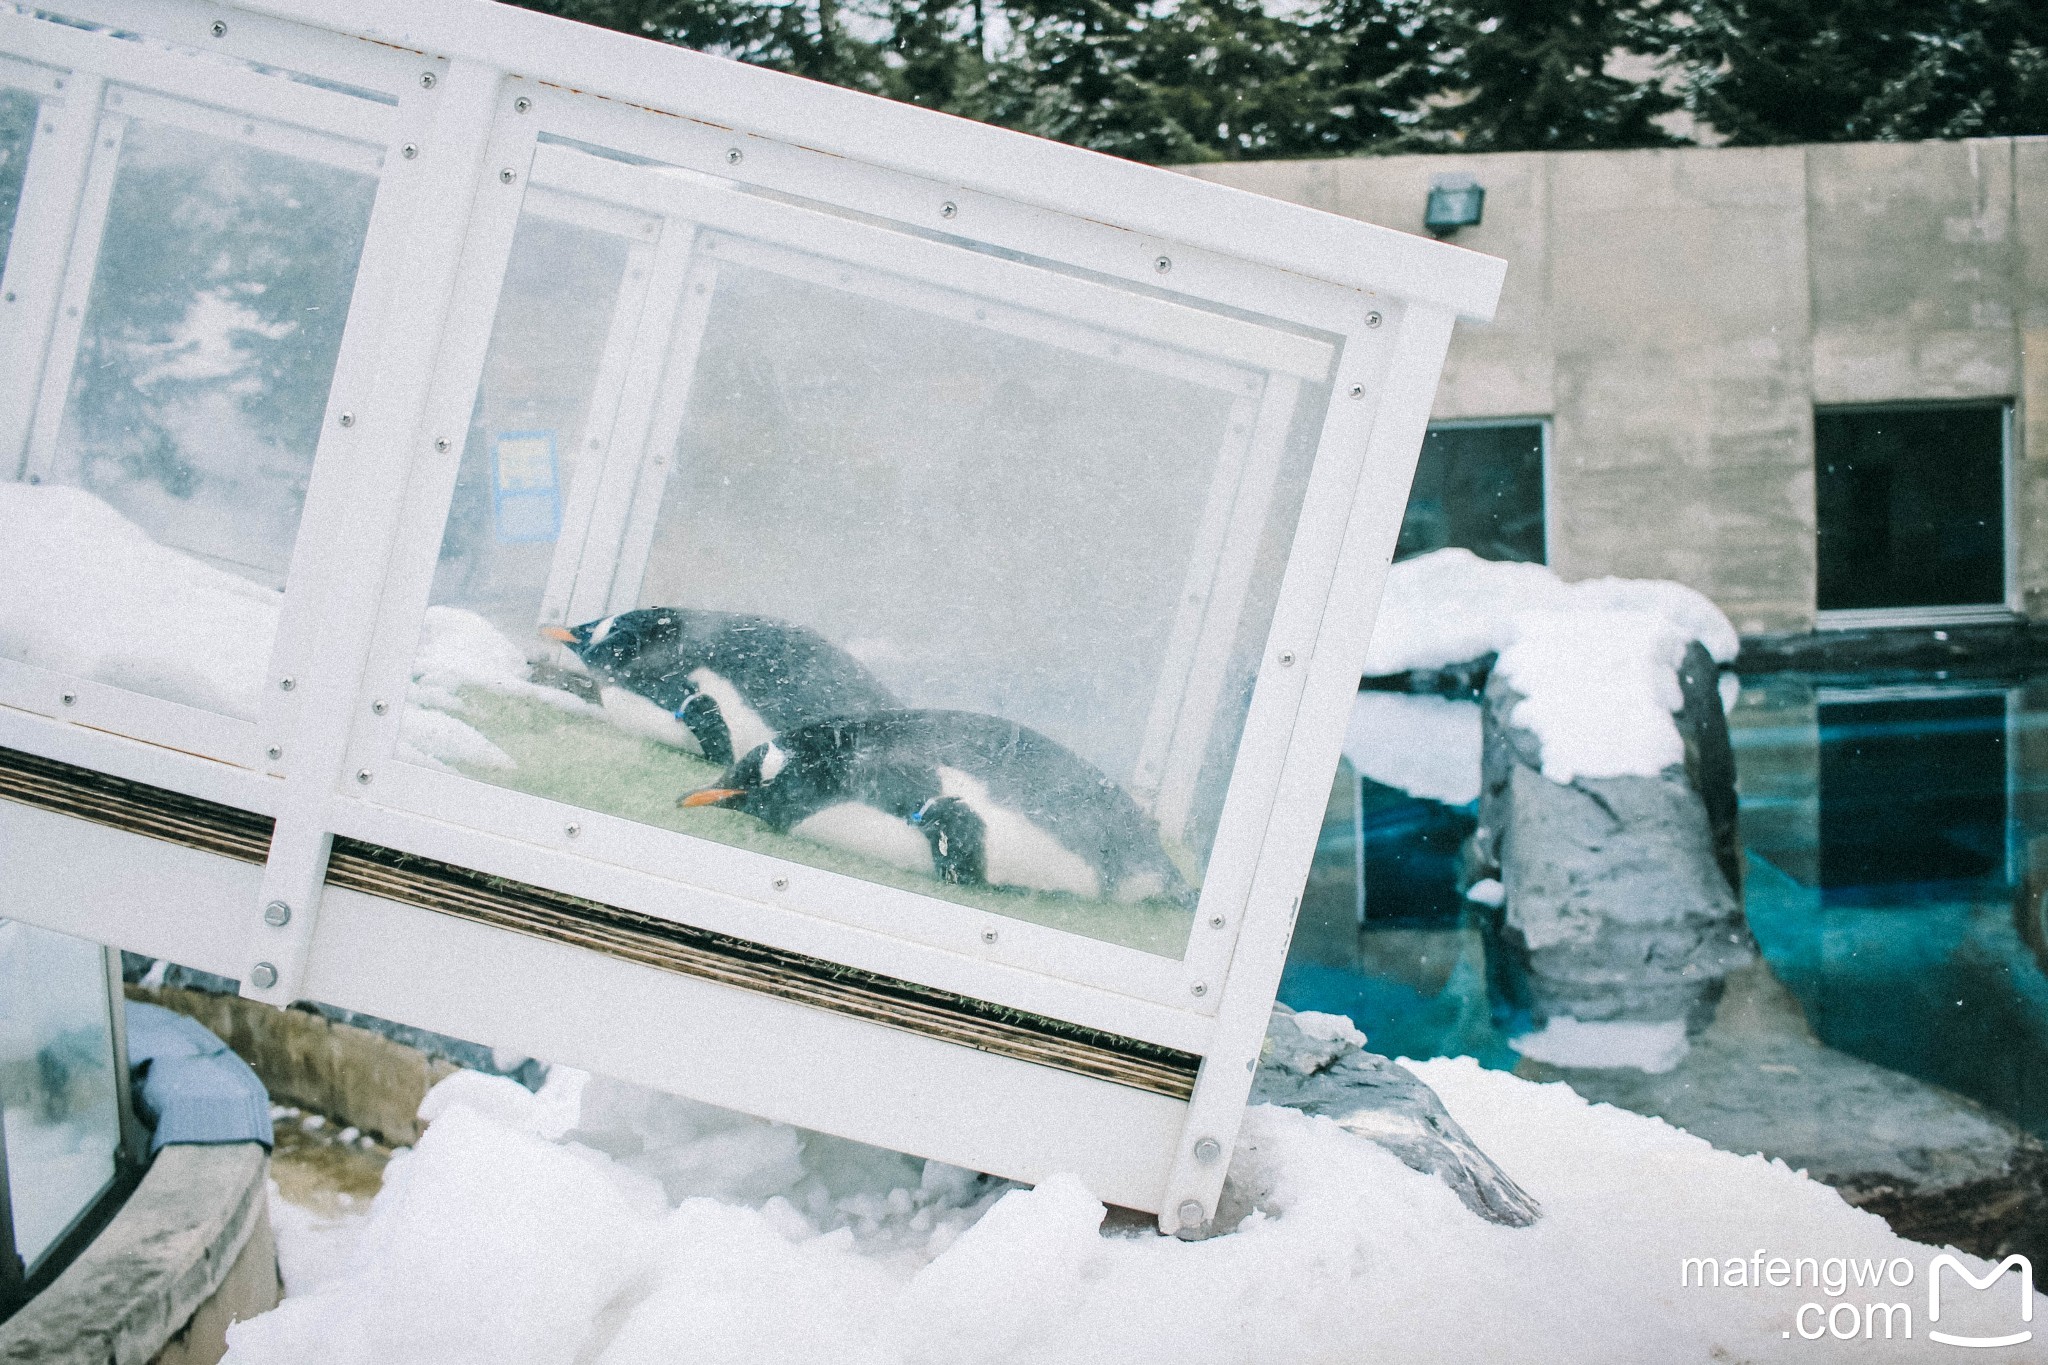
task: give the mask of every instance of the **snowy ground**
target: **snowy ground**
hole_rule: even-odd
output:
[[[1572,1093],[1448,1059],[1415,1066],[1472,1136],[1545,1206],[1537,1226],[1513,1231],[1479,1221],[1445,1187],[1326,1121],[1263,1106],[1250,1113],[1232,1184],[1270,1192],[1235,1232],[1193,1245],[1158,1237],[1145,1220],[1112,1217],[1071,1178],[1029,1189],[560,1070],[537,1098],[506,1081],[462,1073],[428,1097],[434,1123],[416,1149],[398,1154],[367,1217],[317,1220],[287,1208],[277,1226],[291,1295],[278,1310],[232,1329],[229,1365],[721,1362],[1161,1362],[1628,1362],[1945,1359],[1957,1351],[1926,1340],[1928,1249],[1896,1238],[1883,1223],[1781,1165],[1722,1153],[1662,1123],[1584,1102]],[[2018,1294],[1971,1294],[1950,1276],[1940,1327],[1958,1332],[2014,1331]],[[1914,1338],[1887,1340],[1861,1338],[1868,1302],[1905,1304]],[[1767,1281],[1776,1258],[1812,1258],[1819,1285],[1747,1288],[1753,1259]],[[1743,1263],[1743,1287],[1680,1285],[1685,1258]],[[1987,1358],[2042,1361],[2031,1343]],[[1830,1337],[1828,1313],[1838,1329],[1857,1318],[1857,1340]],[[1873,1268],[1890,1283],[1857,1287]]]

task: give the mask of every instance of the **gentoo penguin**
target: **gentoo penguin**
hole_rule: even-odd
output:
[[[779,734],[818,719],[895,707],[897,701],[859,662],[812,630],[763,616],[657,606],[618,614],[571,627],[543,627],[541,634],[568,646],[598,679],[601,702],[610,718],[627,730],[726,765]]]
[[[712,786],[682,796],[681,806],[722,806],[756,816],[774,828],[853,850],[950,882],[1069,893],[1093,900],[1189,899],[1189,888],[1161,846],[1158,830],[1123,789],[1087,762],[1035,730],[989,716],[946,710],[891,710],[819,721],[787,732],[747,752]]]

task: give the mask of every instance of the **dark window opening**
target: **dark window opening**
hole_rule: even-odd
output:
[[[1396,559],[1404,559],[1446,547],[1463,547],[1489,560],[1544,562],[1546,558],[1543,461],[1544,427],[1539,421],[1477,425],[1433,426],[1426,435],[1399,537]]]
[[[2006,407],[2002,404],[1958,405],[1819,411],[1815,419],[1818,538],[1818,606],[1822,611],[2001,605],[2005,600],[2004,481]]]

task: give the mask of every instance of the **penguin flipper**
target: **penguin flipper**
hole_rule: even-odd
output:
[[[693,693],[675,712],[675,717],[697,737],[703,756],[709,761],[728,766],[735,761],[729,729],[717,702],[703,691]]]

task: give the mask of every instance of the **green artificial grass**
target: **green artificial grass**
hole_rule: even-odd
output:
[[[629,734],[599,717],[574,714],[524,698],[477,688],[465,688],[459,717],[515,760],[512,770],[450,765],[471,778],[594,811],[775,856],[818,869],[940,898],[960,905],[1176,959],[1183,954],[1193,918],[1190,909],[1162,898],[1132,903],[1085,899],[1069,894],[950,884],[857,853],[778,832],[751,816],[712,807],[678,807],[679,796],[714,783],[723,769],[699,757]]]

